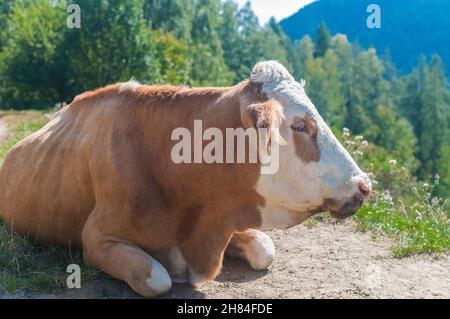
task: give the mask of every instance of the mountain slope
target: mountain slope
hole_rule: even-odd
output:
[[[326,23],[332,33],[342,33],[347,35],[350,41],[358,41],[363,47],[374,46],[379,53],[383,53],[384,49],[389,48],[393,60],[402,74],[408,72],[417,64],[419,57],[422,53],[428,57],[435,53],[439,54],[443,60],[448,72],[450,71],[450,1],[446,0],[341,0],[320,0],[303,8],[293,15],[281,21],[280,24],[289,37],[294,40],[300,39],[303,35],[308,34],[314,37],[318,26],[322,21]],[[381,29],[368,29],[366,22],[370,13],[366,12],[367,6],[372,3],[377,3],[381,8]]]

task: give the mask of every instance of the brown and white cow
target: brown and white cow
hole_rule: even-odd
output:
[[[80,95],[69,105],[56,114],[45,127],[18,143],[7,156],[0,171],[0,211],[5,221],[18,233],[45,243],[82,246],[85,261],[114,277],[125,281],[139,294],[148,297],[160,296],[171,288],[172,282],[188,281],[195,286],[215,277],[220,271],[224,252],[246,259],[253,269],[263,269],[271,265],[275,252],[272,240],[260,230],[291,227],[298,224],[319,211],[330,211],[334,217],[343,218],[354,214],[371,192],[370,182],[335,137],[304,92],[303,85],[295,81],[285,68],[275,61],[257,63],[248,80],[227,88],[191,88],[168,86],[147,86],[132,82],[113,85]],[[227,128],[263,127],[277,128],[285,142],[280,148],[279,170],[274,174],[260,174],[261,163],[233,164],[175,164],[171,158],[171,150],[175,142],[170,138],[173,130],[180,127],[192,129],[194,120],[202,119],[204,127]]]

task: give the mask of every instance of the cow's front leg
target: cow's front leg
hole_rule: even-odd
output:
[[[243,232],[234,233],[227,248],[226,254],[229,256],[242,258],[247,261],[254,270],[263,270],[268,268],[273,261],[275,254],[275,247],[270,237],[261,231],[252,229],[249,229]]]
[[[180,245],[181,251],[188,265],[189,279],[190,284],[197,287],[213,279],[219,274],[222,267],[222,263],[225,250],[233,233],[211,223],[208,225],[201,225],[196,227],[196,231],[192,231],[189,237]]]
[[[94,224],[88,222],[84,227],[82,236],[83,242],[83,253],[85,262],[89,265],[100,269],[109,275],[117,279],[124,281],[136,292],[145,297],[151,298],[159,296],[169,291],[172,285],[171,279],[166,269],[156,260],[138,247],[128,242],[124,242],[119,239],[109,235],[105,236]]]

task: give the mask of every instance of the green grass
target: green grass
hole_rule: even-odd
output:
[[[67,266],[74,263],[80,265],[82,274],[82,284],[96,277],[97,271],[85,266],[82,260],[82,252],[79,250],[72,250],[67,248],[55,247],[48,247],[33,243],[11,232],[10,228],[0,220],[0,292],[13,293],[23,289],[30,291],[45,291],[64,288],[66,283],[66,279],[69,274],[66,271]]]
[[[392,207],[389,203],[380,200],[375,203],[365,205],[357,214],[354,219],[357,223],[357,229],[361,231],[371,231],[377,235],[386,235],[395,240],[395,244],[392,248],[392,255],[399,258],[415,254],[446,254],[450,253],[450,214],[444,210],[432,210],[408,209],[408,207],[401,211]]]
[[[22,112],[14,111],[0,111],[0,119],[7,124],[9,130],[9,134],[7,139],[0,144],[0,165],[9,151],[16,143],[25,137],[38,130],[46,124],[48,120],[42,112],[32,111],[26,111]]]
[[[30,291],[45,291],[61,289],[65,287],[68,274],[66,271],[67,266],[74,263],[80,265],[82,274],[82,284],[94,279],[97,275],[98,271],[94,269],[86,267],[82,260],[82,254],[81,250],[57,247],[48,247],[33,243],[20,236],[11,232],[11,229],[0,219],[0,292],[13,293],[23,289]],[[42,113],[36,112],[30,112],[26,113],[16,113],[2,117],[9,127],[9,134],[7,139],[0,146],[0,164],[12,146],[25,137],[39,129],[46,124],[47,120]]]

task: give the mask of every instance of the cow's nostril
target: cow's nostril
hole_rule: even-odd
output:
[[[369,197],[372,191],[370,186],[369,186],[365,183],[362,181],[361,180],[358,184],[359,191],[361,192],[364,197]]]

